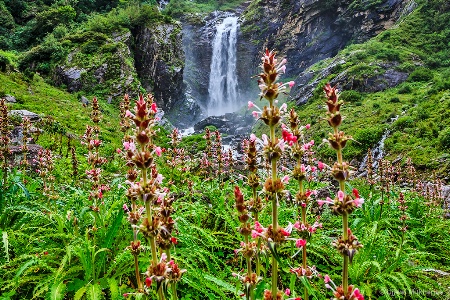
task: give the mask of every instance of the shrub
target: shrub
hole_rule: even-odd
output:
[[[441,147],[445,149],[450,149],[450,127],[446,127],[443,131],[440,132],[438,139]]]
[[[361,93],[355,90],[349,90],[347,91],[343,91],[340,95],[340,99],[346,102],[354,103],[359,101],[362,100],[362,96]]]
[[[355,147],[365,151],[369,148],[373,147],[376,143],[378,143],[382,136],[384,130],[380,127],[376,126],[372,126],[370,127],[364,128],[357,130],[355,134],[354,135],[354,139],[360,144],[354,144]]]
[[[418,68],[409,75],[408,80],[408,81],[415,82],[425,82],[430,81],[433,77],[433,75],[430,69],[422,67]]]
[[[415,121],[412,117],[408,116],[404,116],[395,121],[393,125],[394,129],[398,130],[402,130],[406,128],[411,128],[415,126]]]
[[[400,101],[401,100],[397,97],[392,97],[389,101],[389,102],[394,103],[399,103]]]
[[[412,92],[413,90],[411,86],[407,83],[404,84],[399,88],[398,93],[401,94],[408,94]]]

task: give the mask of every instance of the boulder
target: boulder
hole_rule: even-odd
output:
[[[7,94],[3,97],[5,99],[7,103],[16,103],[17,101],[15,97]]]
[[[26,117],[29,118],[31,122],[36,122],[40,120],[40,116],[37,114],[33,112],[31,112],[27,110],[13,110],[9,111],[10,115],[19,116],[19,117],[22,118]]]

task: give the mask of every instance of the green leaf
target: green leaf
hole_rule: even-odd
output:
[[[271,252],[273,256],[277,261],[280,265],[281,263],[281,261],[277,250],[277,246],[275,242],[268,242],[268,247]]]
[[[78,300],[82,298],[85,293],[87,289],[87,286],[84,286],[78,290],[75,294],[74,296],[74,300]]]
[[[87,291],[87,299],[90,300],[99,300],[103,298],[102,295],[102,291],[99,285],[94,283],[95,284],[90,284]]]
[[[19,279],[23,272],[27,269],[32,265],[37,263],[37,261],[36,259],[32,259],[28,261],[17,271],[17,272],[14,278],[14,279],[17,283]]]
[[[62,281],[58,284],[56,283],[52,285],[50,293],[50,299],[53,300],[59,300],[64,298],[65,294],[66,284],[65,285]]]
[[[119,288],[119,287],[116,279],[112,278],[109,278],[107,279],[109,286],[111,300],[114,300],[119,299],[119,293],[120,295]]]
[[[220,287],[221,287],[227,291],[234,293],[235,291],[235,290],[234,286],[218,278],[208,274],[206,274],[205,273],[204,278],[213,282]]]

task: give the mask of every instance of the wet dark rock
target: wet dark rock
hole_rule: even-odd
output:
[[[229,113],[222,116],[211,116],[204,119],[194,125],[194,130],[197,132],[202,132],[206,126],[213,126],[223,134],[234,135],[245,135],[250,133],[251,129],[255,122],[255,120],[251,114],[247,113],[243,115],[236,113]]]
[[[182,44],[182,39],[181,24],[176,23],[174,24],[162,24],[150,27],[139,27],[132,31],[135,41],[134,51],[135,67],[143,88],[153,93],[157,104],[168,113],[175,109],[178,104],[185,101],[183,86],[184,54]]]
[[[81,80],[81,74],[86,71],[85,69],[76,67],[70,67],[62,65],[63,66],[57,66],[54,71],[54,82],[57,86],[60,85],[66,85],[69,92],[75,92],[80,90],[83,88],[83,84]]]

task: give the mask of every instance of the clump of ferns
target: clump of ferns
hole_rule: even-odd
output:
[[[133,240],[128,248],[134,257],[135,275],[137,286],[136,293],[150,293],[153,282],[156,282],[156,293],[159,300],[165,299],[168,287],[171,287],[171,293],[172,299],[177,299],[177,290],[176,285],[186,270],[181,270],[171,257],[171,249],[178,241],[173,235],[175,227],[175,222],[171,215],[174,211],[172,204],[175,199],[168,194],[169,190],[162,187],[163,176],[158,172],[154,156],[160,156],[162,152],[161,148],[155,145],[153,141],[157,133],[155,115],[157,111],[157,107],[152,95],[140,96],[133,111],[127,110],[125,115],[134,122],[134,127],[128,141],[123,142],[125,159],[128,167],[127,180],[129,187],[126,194],[131,204],[131,209],[125,204],[124,209],[127,213],[129,222],[133,230]],[[144,281],[140,271],[138,257],[143,249],[137,234],[142,234],[150,248],[151,256],[151,262],[145,273]]]

